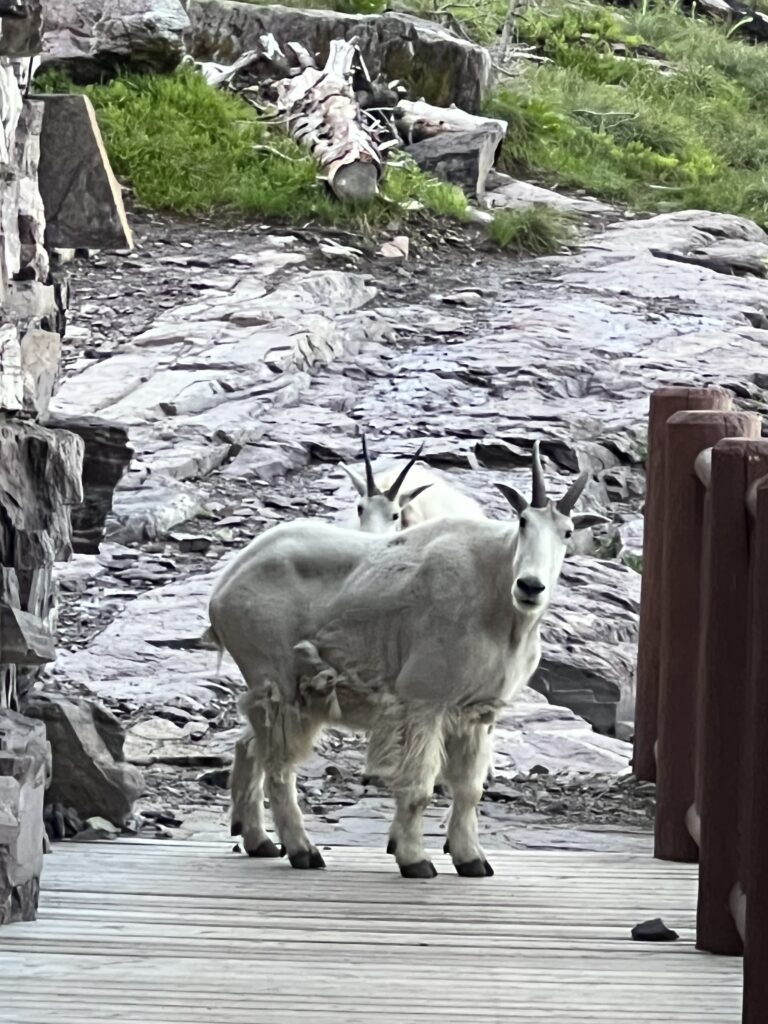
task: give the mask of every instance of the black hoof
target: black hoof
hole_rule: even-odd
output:
[[[454,865],[459,876],[471,878],[488,877],[494,875],[494,871],[488,862],[478,858],[469,862]]]
[[[403,878],[426,879],[436,878],[437,872],[433,864],[428,860],[422,860],[422,861],[407,865],[399,865],[401,874]]]
[[[443,847],[443,853],[446,854],[450,854],[450,848],[449,841],[447,838],[446,840]]]
[[[267,838],[260,843],[254,850],[247,850],[249,857],[270,858],[277,858],[281,856],[280,851],[276,845],[271,840]]]
[[[242,833],[242,823],[238,821],[231,824],[230,835],[234,837],[235,836],[240,836]]]
[[[397,847],[397,840],[390,837],[387,844],[386,853],[389,855],[395,855]]]
[[[301,851],[289,856],[289,860],[292,867],[300,870],[321,869],[326,867],[323,857],[318,850],[310,850],[308,851]]]

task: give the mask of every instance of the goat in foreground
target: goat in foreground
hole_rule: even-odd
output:
[[[296,767],[311,754],[314,737],[327,724],[370,733],[370,763],[393,790],[396,808],[388,842],[404,878],[429,878],[437,874],[424,849],[422,819],[439,772],[452,789],[447,847],[459,876],[481,877],[493,873],[478,842],[476,810],[490,757],[492,726],[499,711],[529,680],[540,659],[539,629],[561,569],[570,532],[606,520],[592,514],[570,515],[587,481],[583,473],[557,503],[547,499],[537,444],[533,460],[533,495],[531,503],[511,487],[498,485],[519,517],[516,523],[459,519],[431,521],[388,537],[314,521],[296,521],[274,527],[259,536],[227,567],[213,589],[209,609],[212,639],[235,659],[249,687],[240,704],[250,726],[236,747],[232,778],[232,833],[241,835],[247,853],[260,858],[279,855],[265,829],[263,796],[268,795],[277,832],[294,868],[324,868],[323,858],[306,834],[296,794]]]
[[[417,461],[423,449],[423,443],[413,458],[400,470],[394,467],[374,476],[367,448],[365,435],[361,435],[365,469],[365,480],[350,466],[341,464],[359,494],[357,508],[360,528],[366,532],[379,533],[390,533],[436,518],[486,519],[485,515],[478,503],[473,499],[452,487],[443,479],[430,471],[426,465]],[[401,491],[406,475],[410,485],[417,485],[407,492]]]

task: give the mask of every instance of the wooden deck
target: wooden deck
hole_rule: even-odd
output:
[[[692,943],[696,894],[696,867],[668,864],[635,855],[556,852],[494,852],[495,879],[459,880],[445,856],[435,857],[440,874],[434,881],[404,881],[384,852],[339,848],[327,852],[328,871],[304,873],[291,870],[285,861],[256,861],[231,853],[231,843],[122,842],[59,845],[46,861],[39,921],[0,929],[0,1023],[5,1024],[193,1024],[311,1024],[514,1022],[557,1024],[634,1023],[738,1024],[741,1018],[741,961],[696,953]],[[657,915],[682,935],[676,944],[635,944],[629,937],[632,925]]]

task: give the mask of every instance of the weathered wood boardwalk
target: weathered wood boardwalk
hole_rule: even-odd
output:
[[[314,1024],[508,1022],[559,1024],[650,1024],[739,1024],[741,1013],[741,960],[696,953],[692,941],[695,920],[696,868],[634,855],[557,852],[493,852],[495,879],[459,880],[446,856],[436,856],[439,878],[424,882],[402,880],[384,852],[342,848],[328,851],[326,872],[295,872],[283,861],[256,861],[231,853],[231,843],[122,842],[59,845],[46,861],[39,921],[0,929],[0,1023],[5,1024],[193,1024],[282,1024],[305,1021]],[[682,936],[673,944],[635,944],[629,937],[632,925],[659,915]]]

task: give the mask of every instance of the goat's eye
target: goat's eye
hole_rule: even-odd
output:
[[[393,513],[392,515],[392,519],[393,521],[397,521],[399,518],[399,513]]]
[[[357,509],[358,515],[362,516],[364,509],[362,504],[358,504]]]
[[[564,535],[566,540],[571,538],[573,534],[573,530],[566,530]]]
[[[519,526],[521,530],[525,529],[527,525],[527,520],[525,517],[521,517],[519,521]]]

